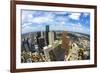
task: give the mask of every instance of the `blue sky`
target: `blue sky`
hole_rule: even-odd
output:
[[[63,31],[61,30],[67,31],[71,31],[83,33],[90,34],[90,13],[82,12],[75,12],[59,11],[49,11],[33,10],[22,10],[21,18],[22,22],[21,23],[22,27],[21,25],[22,29],[22,33],[25,33],[39,31],[45,31],[45,27],[46,25],[50,25],[50,30],[53,30],[60,31],[58,30]]]

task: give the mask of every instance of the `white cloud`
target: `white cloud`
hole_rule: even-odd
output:
[[[32,25],[32,23],[24,23],[22,26],[22,28]]]
[[[32,21],[34,23],[40,23],[38,24],[42,23],[40,24],[44,23],[47,23],[53,20],[48,17],[35,17],[37,18],[32,18],[34,19],[28,21]]]
[[[56,17],[55,20],[60,21],[67,21],[65,22],[69,21],[68,17],[58,16],[60,17]]]
[[[43,14],[42,14],[39,16],[33,16],[35,15],[34,11],[33,13],[28,13],[30,14],[25,15],[25,12],[22,17],[23,24],[24,22],[35,23],[39,24],[42,23],[40,24],[44,23],[48,23],[53,21],[54,16],[55,15],[51,13],[47,13],[47,12]]]
[[[64,15],[68,12],[53,12],[53,13],[61,15]]]
[[[34,28],[35,27],[26,26],[28,27],[24,27],[22,30],[22,34],[23,33],[31,32]]]
[[[77,24],[73,24],[72,27],[72,31],[77,32],[89,34],[90,33],[90,29],[83,26],[79,23]]]
[[[32,14],[28,14],[27,18],[28,17],[29,18],[33,18]]]
[[[75,25],[75,28],[79,30],[83,30],[82,26],[83,27],[80,23],[79,23]]]
[[[83,14],[85,17],[89,15],[89,13],[83,13]]]
[[[22,23],[26,22],[28,20],[33,18],[32,14],[37,13],[34,11],[23,10],[22,13]]]
[[[75,20],[79,20],[81,13],[71,13],[69,16],[70,18]]]
[[[22,33],[34,32],[39,31],[44,31],[45,29],[46,28],[41,25],[36,26],[36,27],[32,24],[34,26],[29,26],[28,24],[28,26],[23,28],[22,31]]]
[[[66,24],[63,20],[61,23],[62,25],[65,24]]]

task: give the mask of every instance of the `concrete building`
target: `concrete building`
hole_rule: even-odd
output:
[[[49,38],[49,45],[52,45],[54,42],[54,32],[50,31],[52,32],[49,32],[49,36],[48,34]]]
[[[67,37],[67,32],[65,30],[62,34],[61,38],[62,42],[61,47],[62,48],[66,50],[66,55],[68,55],[69,47],[70,47],[69,44],[69,39]]]

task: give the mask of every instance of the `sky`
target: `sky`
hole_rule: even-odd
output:
[[[88,34],[90,34],[90,13],[82,12],[75,12],[59,11],[50,11],[34,10],[22,10],[21,13],[21,22],[22,34],[25,33],[32,32],[41,31],[45,31],[45,26],[48,25],[49,25],[50,31],[70,31],[83,33]]]

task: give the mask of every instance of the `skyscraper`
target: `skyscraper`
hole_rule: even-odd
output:
[[[46,33],[45,31],[46,37],[46,44],[49,45],[49,34],[48,36],[49,32],[49,25],[46,25]]]
[[[65,30],[62,34],[61,40],[62,40],[61,48],[65,49],[66,50],[65,54],[66,52],[66,55],[68,55],[69,47],[69,39],[67,37],[67,32]]]

